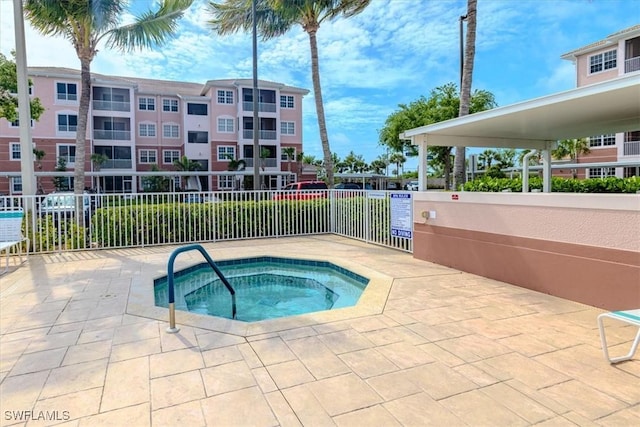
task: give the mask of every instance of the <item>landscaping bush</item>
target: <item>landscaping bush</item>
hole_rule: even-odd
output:
[[[552,177],[551,186],[551,192],[592,193],[636,193],[640,191],[640,177],[620,178],[613,177],[586,179],[570,179],[558,177]],[[501,192],[503,191],[522,192],[522,181],[521,177],[513,178],[501,178],[483,177],[465,183],[463,187],[463,191],[490,192]],[[542,179],[537,176],[532,176],[529,181],[529,186],[530,190],[542,190]]]

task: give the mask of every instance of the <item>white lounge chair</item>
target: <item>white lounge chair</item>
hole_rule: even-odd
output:
[[[606,359],[612,364],[632,359],[634,354],[636,351],[640,342],[640,309],[633,309],[635,310],[617,311],[604,313],[599,315],[597,319],[599,328],[603,352]],[[610,358],[608,350],[603,320],[606,317],[627,323],[638,327],[638,332],[631,346],[631,350],[627,355],[618,357]]]
[[[24,213],[21,209],[17,210],[0,211],[0,254],[4,251],[6,254],[6,264],[4,270],[0,271],[0,275],[7,272],[9,268],[9,258],[11,248],[16,247],[19,255],[21,264],[23,263],[22,258],[22,246],[23,242],[28,241],[22,234],[21,230]],[[27,259],[28,257],[28,249],[27,251]]]

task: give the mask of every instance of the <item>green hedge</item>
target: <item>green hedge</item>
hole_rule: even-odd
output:
[[[590,193],[635,193],[640,192],[640,177],[620,178],[613,177],[586,179],[569,179],[557,177],[552,177],[551,187],[553,192]],[[497,178],[483,177],[478,179],[465,183],[463,187],[464,191],[491,192],[501,192],[503,191],[522,192],[522,180],[520,177],[511,179],[509,178]],[[542,180],[539,176],[530,177],[529,184],[530,190],[542,190]]]

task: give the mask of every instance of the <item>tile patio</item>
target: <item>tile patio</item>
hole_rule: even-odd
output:
[[[317,236],[213,243],[203,245],[214,259],[264,255],[330,259],[375,277],[374,284],[356,308],[250,325],[178,313],[179,334],[167,334],[168,310],[153,307],[152,280],[166,273],[166,263],[173,247],[157,247],[30,256],[29,262],[0,277],[0,425],[229,426],[378,426],[422,425],[519,426],[617,426],[640,425],[640,358],[610,367],[602,355],[596,323],[598,309],[414,259],[412,255],[335,236]],[[611,323],[609,328],[613,354],[623,353],[635,333],[630,327]],[[198,253],[181,254],[176,268],[200,261]],[[25,421],[26,412],[55,419]]]

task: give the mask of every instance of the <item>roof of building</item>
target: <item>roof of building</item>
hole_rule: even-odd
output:
[[[576,57],[599,49],[604,47],[616,45],[619,40],[624,39],[632,38],[635,36],[640,36],[640,24],[638,24],[614,33],[608,36],[604,39],[571,51],[561,55],[561,59],[571,60],[575,60]]]
[[[113,83],[136,87],[139,93],[144,93],[166,95],[201,96],[206,94],[211,87],[230,87],[247,86],[251,87],[253,83],[253,79],[229,79],[209,80],[204,84],[200,83],[166,80],[108,75],[92,72],[91,74],[93,82],[104,82]],[[75,79],[80,79],[80,70],[62,67],[29,67],[28,72],[30,76],[40,76]],[[267,88],[278,89],[283,92],[300,94],[305,95],[309,93],[309,90],[266,80],[258,80],[258,86],[261,88]]]

